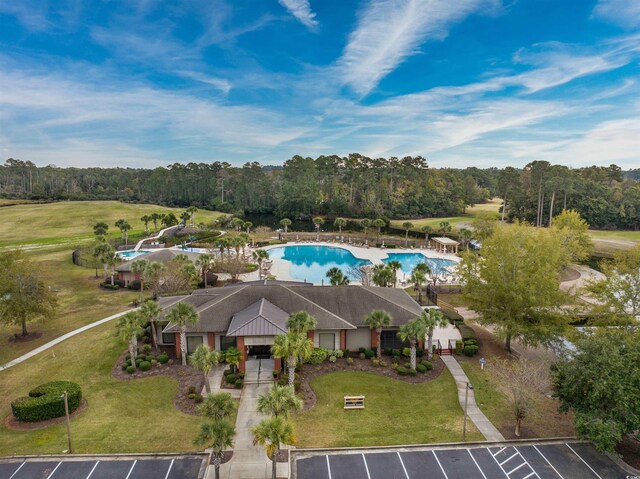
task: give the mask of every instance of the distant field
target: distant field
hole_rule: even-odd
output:
[[[640,231],[618,231],[620,230],[609,231],[589,230],[590,236],[595,239],[610,240],[632,241],[636,242],[640,242]]]
[[[67,201],[45,204],[22,204],[0,208],[0,246],[70,244],[93,237],[92,226],[101,220],[109,224],[111,234],[116,237],[120,233],[112,224],[120,218],[127,220],[132,225],[131,236],[144,231],[144,224],[138,219],[143,215],[155,212],[164,213],[172,211],[178,216],[184,210],[147,204],[130,204],[114,201],[82,201],[74,202]],[[223,213],[201,210],[196,213],[196,222],[213,220]]]
[[[414,224],[413,230],[418,231],[423,227],[427,225],[436,230],[440,227],[440,223],[444,221],[449,222],[453,228],[458,228],[465,227],[481,212],[494,212],[497,219],[499,216],[499,209],[502,203],[501,199],[491,199],[488,203],[480,204],[467,208],[465,215],[450,217],[424,218],[405,220],[391,220],[391,227],[402,228],[402,223],[409,221]]]
[[[35,201],[23,199],[4,199],[0,198],[0,206],[14,205],[21,204],[27,204],[32,203]]]

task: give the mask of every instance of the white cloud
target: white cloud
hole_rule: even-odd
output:
[[[305,26],[314,31],[316,30],[319,24],[315,18],[316,14],[312,11],[308,0],[279,0],[279,3],[284,7]]]
[[[342,73],[344,83],[350,85],[358,94],[366,95],[377,85],[379,81],[395,69],[408,57],[416,53],[416,49],[426,40],[442,40],[448,35],[449,27],[476,12],[491,12],[496,10],[500,4],[499,0],[459,0],[454,2],[447,0],[371,0],[361,13],[356,28],[351,34],[338,65]]]
[[[640,2],[637,0],[599,0],[593,11],[593,16],[599,18],[608,22],[616,24],[626,28],[632,28],[640,26]]]
[[[0,13],[11,15],[16,17],[25,28],[31,31],[43,31],[51,27],[52,23],[46,18],[46,13],[39,4],[31,4],[25,1],[2,1],[0,4]]]

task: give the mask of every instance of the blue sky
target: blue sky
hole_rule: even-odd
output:
[[[180,161],[279,164],[294,155],[312,156],[358,152],[374,157],[422,155],[435,167],[521,166],[536,159],[573,166],[617,164],[625,168],[640,167],[640,0],[201,0],[183,1],[137,0],[0,0],[0,159],[15,157],[41,165],[151,167]]]

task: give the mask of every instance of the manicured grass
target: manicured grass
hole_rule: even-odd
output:
[[[146,204],[131,204],[114,201],[66,201],[46,204],[22,204],[2,208],[2,227],[0,231],[0,246],[40,244],[63,244],[93,238],[92,226],[101,220],[108,224],[111,236],[119,236],[119,230],[112,224],[121,217],[131,223],[130,237],[144,232],[144,224],[138,219],[143,215],[155,212],[164,213],[172,211],[178,218],[183,209]],[[195,215],[196,222],[205,222],[213,220],[223,213],[200,210]]]
[[[45,250],[34,251],[28,254],[36,261],[43,281],[56,292],[59,306],[55,315],[47,320],[28,323],[28,330],[42,333],[42,337],[26,342],[9,342],[8,338],[21,331],[19,326],[0,325],[0,364],[19,356],[69,331],[127,309],[139,293],[130,290],[110,291],[101,289],[98,285],[101,279],[95,279],[95,270],[74,265],[71,260],[71,250],[65,248],[57,251]]]
[[[197,449],[192,442],[197,433],[202,419],[179,412],[172,403],[178,388],[177,380],[166,377],[153,377],[139,380],[121,381],[111,377],[111,370],[118,356],[126,347],[114,334],[115,324],[111,322],[65,341],[56,347],[10,369],[0,372],[0,419],[4,419],[10,412],[10,404],[12,400],[27,393],[30,389],[42,383],[53,380],[73,380],[79,384],[88,403],[87,409],[71,421],[71,427],[75,453],[158,452],[192,451]],[[66,448],[66,431],[64,423],[41,430],[31,431],[15,431],[7,429],[0,420],[0,455],[23,454],[59,453]]]
[[[462,440],[463,412],[458,402],[456,387],[452,375],[446,370],[435,380],[420,384],[412,384],[365,372],[341,372],[325,374],[314,379],[311,385],[317,396],[317,403],[312,409],[296,414],[294,418],[299,447],[330,447],[369,446],[457,441]],[[365,395],[365,410],[343,410],[344,395]],[[482,436],[472,423],[468,422],[468,439],[481,440]]]
[[[597,239],[606,239],[628,241],[640,242],[640,231],[624,231],[616,230],[612,231],[594,230],[588,230],[589,234],[592,238]]]
[[[460,216],[436,218],[420,218],[408,220],[391,220],[391,226],[398,228],[402,228],[402,223],[409,221],[414,224],[413,231],[418,231],[425,226],[431,226],[436,232],[439,228],[441,222],[447,221],[454,229],[464,227],[468,227],[467,224],[471,222],[480,212],[490,212],[495,213],[496,218],[499,218],[499,209],[502,203],[500,199],[491,199],[488,203],[480,204],[467,208],[466,213]]]

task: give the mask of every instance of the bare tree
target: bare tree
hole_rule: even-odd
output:
[[[355,281],[360,283],[364,286],[370,286],[372,281],[373,272],[372,270],[372,266],[367,265],[363,265],[359,267],[352,266],[347,269],[347,276],[355,279]]]

